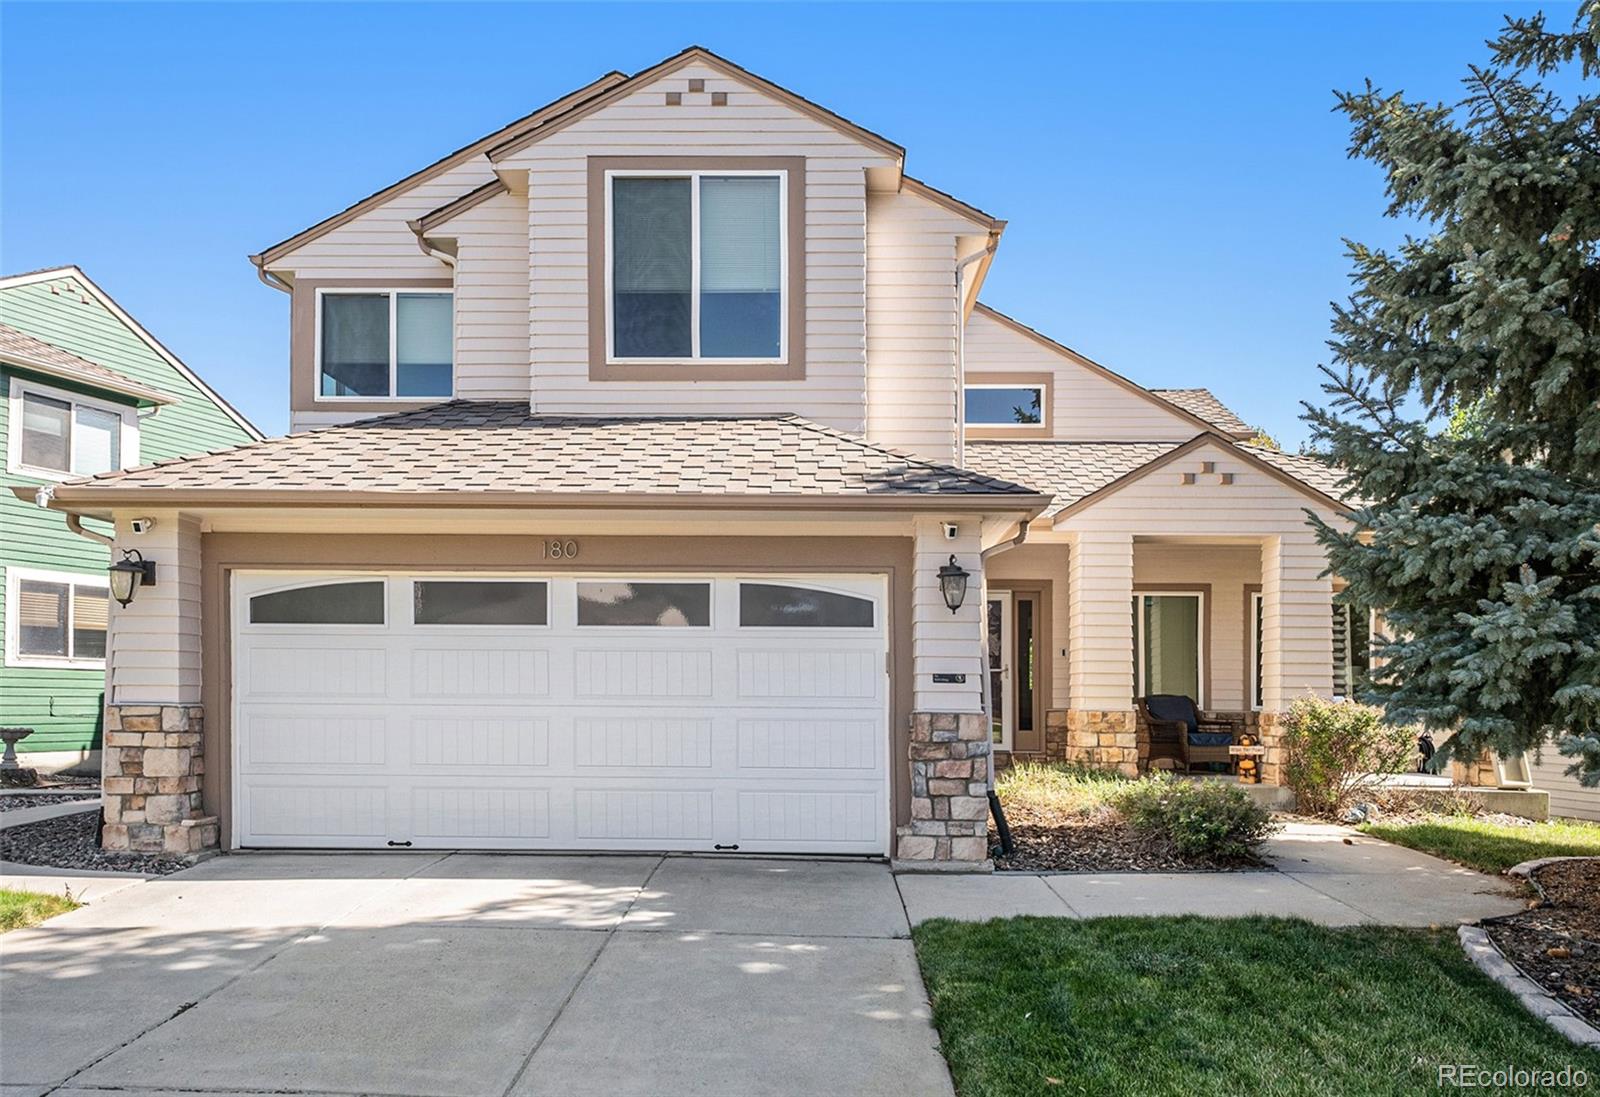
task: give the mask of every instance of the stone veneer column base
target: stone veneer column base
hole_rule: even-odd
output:
[[[1047,760],[1056,761],[1066,761],[1068,756],[1068,711],[1064,709],[1050,709],[1045,713],[1044,754]]]
[[[203,710],[200,706],[164,705],[117,705],[107,706],[102,761],[102,785],[105,823],[102,833],[102,849],[133,852],[193,856],[219,848],[218,820],[202,812],[201,776],[204,771],[203,742]]]
[[[897,827],[894,861],[897,867],[914,870],[959,871],[990,871],[993,867],[988,855],[988,766],[991,747],[988,725],[982,714],[958,713],[914,713],[911,718],[909,757],[911,780],[911,823]]]
[[[1066,709],[1067,760],[1091,767],[1114,770],[1128,776],[1136,776],[1138,772],[1139,750],[1136,714],[1133,710],[1121,711]]]
[[[1283,744],[1284,726],[1288,716],[1286,712],[1263,711],[1253,714],[1255,719],[1253,728],[1247,723],[1247,729],[1256,734],[1265,751],[1261,761],[1262,784],[1282,786],[1285,782],[1285,772],[1286,752]]]

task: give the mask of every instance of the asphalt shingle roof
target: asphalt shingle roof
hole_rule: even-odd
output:
[[[1009,442],[968,441],[963,456],[968,467],[989,475],[1032,485],[1038,490],[1056,496],[1042,517],[1054,517],[1057,513],[1185,444],[1177,441],[1089,442],[1049,441]]]
[[[1170,389],[1157,388],[1148,390],[1177,407],[1209,423],[1222,433],[1254,435],[1255,430],[1224,404],[1207,388],[1192,388]]]
[[[63,490],[144,488],[166,490],[334,491],[414,493],[526,493],[796,496],[1036,495],[1034,490],[1003,479],[899,453],[793,415],[688,415],[588,416],[534,415],[523,401],[459,401],[253,443],[220,452],[111,473],[63,486]]]
[[[76,375],[86,381],[101,380],[115,389],[161,395],[157,391],[127,375],[81,357],[5,323],[0,323],[0,357]]]
[[[1288,453],[1248,443],[1238,443],[1239,447],[1265,462],[1333,498],[1356,504],[1359,500],[1348,486],[1340,486],[1344,475],[1341,469],[1313,455]]]

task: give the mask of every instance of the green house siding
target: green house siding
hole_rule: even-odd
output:
[[[140,464],[239,445],[252,439],[222,408],[165,360],[72,277],[0,289],[0,320],[33,336],[175,397],[177,401],[139,419],[139,456]],[[9,652],[0,662],[0,725],[32,726],[36,731],[20,747],[27,752],[91,750],[100,746],[105,673],[98,669],[64,669],[19,665]],[[0,490],[0,579],[0,646],[7,642],[9,570],[16,567],[103,576],[110,559],[107,549],[67,530],[62,515],[16,498],[10,490]],[[127,397],[0,364],[0,453],[9,453],[11,382],[15,378],[127,406]],[[40,486],[50,481],[19,475],[0,465],[0,485],[7,489],[17,485]],[[86,521],[85,526],[109,532],[109,527]]]

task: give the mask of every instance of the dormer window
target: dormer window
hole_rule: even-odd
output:
[[[453,394],[453,298],[451,292],[339,288],[318,290],[317,374],[319,399],[447,399]]]
[[[711,360],[782,362],[785,344],[785,231],[786,182],[784,173],[736,172],[623,173],[608,172],[609,359],[616,362],[690,363]]]

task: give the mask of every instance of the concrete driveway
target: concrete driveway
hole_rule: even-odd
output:
[[[398,1095],[952,1093],[910,943],[903,902],[885,866],[866,863],[641,856],[591,857],[409,854],[251,854],[217,859],[175,876],[131,887],[37,927],[0,936],[0,1097],[40,1093],[377,1093]]]

